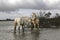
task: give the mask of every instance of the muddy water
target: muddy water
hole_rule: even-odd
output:
[[[18,29],[15,34],[13,31],[13,21],[0,21],[0,40],[60,40],[60,29],[56,29],[46,28],[41,28],[38,30],[36,29],[32,31],[30,29],[26,28],[25,29],[23,33],[21,29],[19,34]]]

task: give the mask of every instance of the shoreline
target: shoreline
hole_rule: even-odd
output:
[[[15,21],[13,20],[0,20],[1,21]]]

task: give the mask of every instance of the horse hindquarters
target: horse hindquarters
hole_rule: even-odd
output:
[[[16,32],[16,28],[18,25],[18,30],[20,30],[20,18],[15,18],[14,23],[14,32]]]

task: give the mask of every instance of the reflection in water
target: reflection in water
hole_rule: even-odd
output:
[[[31,32],[32,38],[32,40],[38,40],[40,32],[39,34],[39,30],[33,30],[33,32]]]
[[[25,33],[23,32],[21,33],[15,33],[13,34],[14,38],[14,40],[25,40]]]
[[[39,30],[34,30],[30,33],[29,34],[30,31],[25,33],[23,32],[19,33],[15,33],[13,34],[14,36],[14,40],[38,40],[40,32],[39,34]]]

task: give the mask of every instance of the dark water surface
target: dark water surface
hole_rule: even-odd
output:
[[[25,29],[23,33],[21,29],[20,33],[19,34],[18,29],[16,33],[13,32],[13,21],[0,21],[0,40],[60,40],[60,29],[56,29],[46,28],[41,28],[38,30],[36,29],[32,31],[30,29],[26,28]]]

